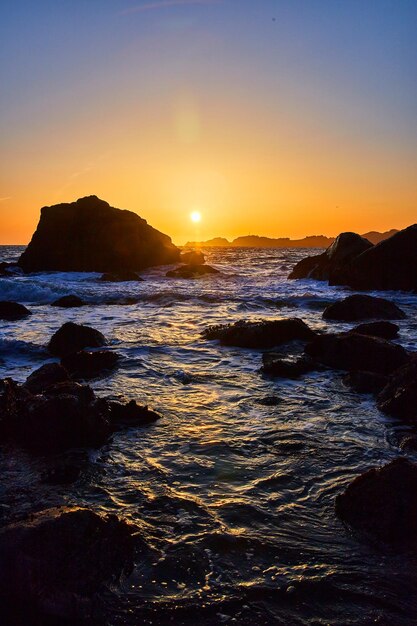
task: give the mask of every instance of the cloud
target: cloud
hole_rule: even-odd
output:
[[[184,6],[210,5],[219,4],[223,1],[221,0],[156,0],[152,2],[148,2],[144,4],[131,7],[121,11],[120,15],[126,15],[156,10],[173,7]]]

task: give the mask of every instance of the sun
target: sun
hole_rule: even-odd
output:
[[[202,217],[201,213],[198,211],[194,211],[190,213],[190,217],[191,221],[195,223],[199,223],[201,221]]]

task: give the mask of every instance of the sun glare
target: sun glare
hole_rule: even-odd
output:
[[[193,211],[192,213],[191,211],[190,217],[191,221],[195,223],[199,223],[201,221],[202,217],[201,213],[198,211]]]

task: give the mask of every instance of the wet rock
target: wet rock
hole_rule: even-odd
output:
[[[417,452],[417,435],[409,434],[403,437],[402,437],[399,443],[399,446],[403,451],[408,452]]]
[[[294,279],[313,278],[312,273],[315,277],[319,274],[321,265],[327,262],[327,258],[325,253],[322,254],[309,256],[302,259],[295,265],[288,277],[288,279]]]
[[[86,304],[82,299],[75,295],[68,295],[60,298],[51,303],[51,306],[66,308],[71,308],[80,307]]]
[[[282,402],[282,399],[277,396],[273,395],[269,395],[263,397],[256,400],[257,403],[264,406],[276,406]]]
[[[377,400],[377,405],[380,410],[385,413],[407,421],[417,423],[417,356],[413,354],[409,362],[399,369],[391,374],[387,384],[379,394]]]
[[[267,353],[263,355],[263,365],[260,372],[269,376],[293,379],[296,379],[309,372],[317,368],[316,363],[311,359],[305,356],[303,356],[295,360],[285,359],[273,354]]]
[[[355,294],[344,299],[333,303],[327,307],[323,313],[323,318],[328,320],[347,321],[355,321],[367,319],[383,319],[387,320],[394,319],[404,319],[407,315],[392,302],[384,299],[366,295],[359,294]]]
[[[125,272],[109,273],[104,273],[99,279],[100,281],[105,282],[127,282],[131,281],[136,282],[142,282],[143,280],[136,272],[130,271],[123,271]]]
[[[45,471],[42,476],[42,482],[51,485],[63,485],[72,484],[77,481],[81,474],[81,469],[79,466],[72,464],[60,464]]]
[[[137,271],[151,266],[175,263],[179,260],[180,251],[172,243],[171,239],[150,226],[134,212],[113,208],[106,202],[94,196],[89,196],[73,202],[42,208],[39,223],[30,243],[19,259],[18,264],[25,272],[44,271],[69,271],[110,272]]]
[[[364,371],[387,375],[408,362],[410,357],[403,347],[383,339],[352,333],[320,335],[305,347],[306,354],[324,365],[335,369]]]
[[[403,458],[399,458],[380,468],[373,468],[356,478],[347,488],[344,493],[337,496],[336,501],[336,513],[338,517],[356,529],[366,533],[384,542],[393,543],[417,543],[417,465]]]
[[[45,615],[66,620],[88,617],[91,610],[91,600],[104,586],[116,583],[124,572],[130,571],[133,565],[135,542],[133,534],[136,529],[113,515],[100,515],[88,509],[67,507],[47,510],[31,515],[29,519],[7,526],[0,530],[0,601],[4,608],[11,603],[23,603],[30,616]]]
[[[31,311],[30,311],[23,305],[15,302],[9,301],[0,301],[0,319],[10,321],[15,321],[26,317],[31,315]]]
[[[181,253],[180,258],[180,262],[187,264],[196,265],[205,264],[205,258],[204,254],[200,251],[196,250],[190,251],[185,251]]]
[[[399,326],[390,322],[382,321],[378,322],[374,322],[361,324],[355,327],[348,332],[371,336],[378,337],[390,340],[398,338]]]
[[[197,278],[205,275],[214,274],[220,274],[219,270],[207,265],[197,264],[188,264],[179,267],[173,270],[168,271],[166,275],[167,277],[189,279]]]
[[[89,385],[83,385],[71,380],[59,383],[58,383],[47,388],[44,395],[51,397],[66,395],[74,396],[82,402],[87,404],[93,402],[95,398],[94,390]]]
[[[203,337],[209,340],[218,339],[222,345],[249,348],[269,348],[295,340],[306,341],[312,340],[316,335],[301,319],[295,318],[255,322],[239,321],[233,324],[220,325],[210,327],[203,332]]]
[[[87,347],[103,347],[106,343],[105,337],[100,332],[93,328],[87,326],[75,324],[71,322],[67,322],[57,331],[53,335],[48,345],[48,349],[51,354],[62,357],[79,351]]]
[[[36,394],[46,392],[47,388],[58,383],[64,382],[69,380],[69,375],[67,370],[61,365],[57,363],[47,363],[42,366],[30,374],[24,385],[31,393]]]
[[[110,419],[113,424],[119,425],[146,424],[154,422],[162,417],[159,414],[145,406],[138,405],[135,400],[132,400],[125,404],[115,401],[109,401],[108,405],[110,409]]]
[[[17,421],[24,411],[27,405],[33,398],[33,394],[27,389],[10,378],[0,379],[0,439],[3,440],[11,437],[15,434]]]
[[[388,381],[388,377],[383,375],[372,372],[360,371],[353,371],[346,375],[343,380],[345,384],[358,393],[364,393],[377,394],[384,388]]]
[[[119,360],[119,354],[107,350],[93,351],[88,351],[82,350],[78,352],[64,356],[61,360],[61,365],[75,378],[93,378],[114,368]]]

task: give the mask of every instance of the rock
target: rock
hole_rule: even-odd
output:
[[[406,421],[417,423],[417,357],[414,352],[412,357],[407,364],[392,373],[387,384],[378,396],[377,401],[378,408],[385,413],[397,417]]]
[[[3,261],[4,262],[0,262],[0,276],[12,277],[15,273],[15,270],[19,268],[17,268],[17,264]]]
[[[350,333],[354,333],[371,336],[378,337],[390,340],[398,338],[399,326],[390,322],[381,321],[379,322],[374,322],[361,324],[355,327],[348,332]]]
[[[51,303],[51,306],[66,308],[80,307],[86,304],[82,299],[75,295],[68,295],[60,298]]]
[[[295,379],[315,369],[316,369],[316,364],[310,359],[304,356],[295,360],[284,359],[273,354],[265,353],[263,356],[263,365],[260,372],[269,376],[276,377]]]
[[[20,604],[32,619],[40,614],[64,620],[76,620],[89,615],[91,598],[105,586],[115,584],[124,572],[130,571],[133,566],[135,545],[134,532],[136,528],[119,519],[114,515],[100,515],[86,508],[65,507],[45,510],[31,515],[28,519],[5,527],[0,530],[0,584],[3,609]]]
[[[305,347],[305,353],[322,364],[332,368],[344,370],[357,370],[387,375],[408,362],[410,357],[403,347],[383,339],[352,333],[341,333],[316,336],[314,340]]]
[[[67,322],[57,331],[53,335],[48,345],[48,349],[51,354],[62,357],[79,351],[86,347],[100,347],[106,344],[105,338],[100,332],[93,328],[87,326],[75,324],[71,322]]]
[[[384,299],[366,295],[356,294],[331,304],[323,311],[323,318],[328,320],[347,321],[355,321],[367,319],[382,319],[386,320],[397,319],[404,319],[407,315],[392,302]]]
[[[301,319],[293,318],[289,319],[285,319],[255,322],[239,321],[235,323],[210,327],[203,332],[203,337],[209,340],[218,339],[222,345],[249,348],[269,348],[295,340],[306,341],[312,340],[316,335]]]
[[[154,422],[162,417],[159,414],[145,406],[138,405],[135,400],[132,400],[125,404],[115,401],[109,401],[108,403],[110,410],[110,419],[113,424],[123,424],[127,425],[136,424],[146,424]]]
[[[338,517],[356,529],[366,533],[381,541],[389,543],[407,543],[416,544],[417,536],[417,465],[403,458],[399,458],[378,469],[374,467],[356,478],[347,488],[344,493],[337,496],[336,501],[336,513]]]
[[[358,255],[374,246],[366,239],[355,233],[350,232],[346,232],[340,234],[332,244],[327,249],[323,254],[303,259],[294,267],[289,277],[290,279],[299,278],[310,278],[318,280],[329,280],[334,273],[338,271],[340,267],[344,267],[347,263]]]
[[[64,356],[61,360],[61,365],[75,378],[93,378],[107,370],[114,368],[120,356],[115,352],[99,350],[94,352],[82,350],[78,352]]]
[[[0,440],[11,438],[15,435],[18,419],[23,413],[28,403],[33,399],[33,395],[29,390],[15,382],[10,378],[0,379]]]
[[[173,270],[168,271],[166,274],[167,277],[189,279],[197,278],[204,275],[213,274],[220,274],[219,270],[207,265],[195,264],[187,264],[179,267]]]
[[[417,289],[417,224],[414,224],[358,255],[347,264],[337,270],[333,275],[330,284],[335,285],[346,285],[359,290],[394,290],[413,291]]]
[[[383,375],[372,372],[360,371],[353,371],[347,374],[343,380],[346,385],[350,387],[355,391],[359,393],[364,393],[377,394],[384,388],[388,381],[388,377]]]
[[[0,301],[0,319],[9,321],[13,321],[17,320],[22,319],[32,314],[24,305],[15,302],[9,301]]]
[[[89,196],[70,203],[61,204],[42,208],[39,223],[30,243],[19,259],[18,264],[25,272],[44,271],[66,271],[109,272],[138,271],[151,266],[175,263],[179,260],[180,252],[172,243],[171,239],[150,226],[134,212],[113,208],[106,202],[94,196]]]
[[[58,383],[47,388],[44,393],[45,396],[52,397],[67,395],[73,396],[77,398],[83,403],[88,404],[95,400],[95,395],[93,389],[87,385],[83,385],[71,380],[69,380],[64,382]]]
[[[99,279],[100,281],[107,282],[127,282],[131,281],[138,282],[142,282],[143,280],[136,272],[130,271],[123,271],[125,272],[109,273],[104,273]]]
[[[407,452],[413,452],[413,453],[417,451],[417,436],[415,435],[408,435],[403,437],[399,443],[399,447],[404,451]]]
[[[201,251],[197,250],[193,250],[191,251],[185,251],[180,254],[180,261],[185,264],[196,265],[205,264],[205,256]]]
[[[42,482],[46,484],[53,485],[67,485],[72,484],[78,480],[81,474],[81,469],[79,466],[72,464],[60,464],[45,471],[42,476]]]
[[[30,374],[24,385],[31,393],[36,394],[46,392],[47,388],[58,383],[64,382],[69,380],[68,372],[62,365],[55,363],[47,363]]]
[[[277,396],[273,395],[267,395],[256,400],[257,403],[264,406],[276,406],[282,403],[282,399]]]

